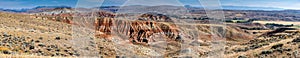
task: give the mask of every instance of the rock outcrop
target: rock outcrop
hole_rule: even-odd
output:
[[[95,20],[95,23],[96,31],[100,31],[102,33],[98,33],[102,35],[96,35],[99,36],[105,37],[113,35],[115,35],[111,33],[125,34],[129,39],[132,43],[137,43],[148,44],[146,43],[156,41],[152,38],[149,38],[155,34],[162,34],[163,37],[167,39],[165,40],[177,40],[175,39],[179,37],[179,32],[176,26],[171,24],[157,22],[151,21],[142,21],[138,20],[134,21],[118,20],[113,19],[115,18],[110,18],[106,17],[104,18],[99,18]]]

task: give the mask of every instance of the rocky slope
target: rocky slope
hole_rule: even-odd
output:
[[[5,54],[15,54],[28,55],[30,54],[44,56],[80,56],[72,46],[72,43],[68,41],[71,40],[71,31],[70,24],[63,23],[44,19],[34,18],[32,16],[21,14],[16,14],[4,13],[0,12],[1,16],[0,15],[2,21],[0,23],[0,36],[1,40],[0,45],[1,43],[1,52]]]
[[[257,37],[253,35],[245,30],[236,26],[245,26],[243,25],[236,25],[228,24],[224,25],[204,23],[193,23],[181,24],[173,21],[177,19],[162,14],[152,13],[147,13],[140,15],[135,19],[120,19],[113,13],[98,11],[94,13],[81,13],[77,14],[71,13],[65,13],[46,15],[39,15],[17,14],[0,12],[0,19],[1,17],[0,26],[0,52],[4,54],[15,55],[25,55],[48,56],[54,56],[75,57],[79,56],[90,57],[157,57],[208,57],[213,56],[215,51],[218,51],[215,46],[223,48],[224,53],[224,57],[232,58],[233,57],[296,57],[298,52],[299,30],[276,30],[269,32],[263,33],[263,35]],[[224,34],[213,29],[214,28],[223,28]],[[216,42],[216,40],[225,40],[226,43]],[[95,15],[97,17],[90,18],[91,14]],[[128,16],[122,14],[118,16]],[[82,18],[75,17],[77,16],[82,16]]]

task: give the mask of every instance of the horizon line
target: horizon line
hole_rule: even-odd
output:
[[[272,7],[262,7],[248,6],[242,6],[228,5],[222,5],[222,7],[221,5],[222,9],[227,10],[237,10],[235,9],[225,9],[223,8],[228,6],[237,7],[241,7],[256,8],[272,8],[276,9],[289,10],[300,10],[300,9],[288,9],[284,8]],[[37,7],[41,7],[39,6],[33,6],[35,7],[31,7],[17,8],[0,8],[0,9],[13,10],[17,10],[32,9]],[[62,6],[66,7],[77,8],[76,6],[72,6],[60,5],[61,6],[57,5],[40,5],[43,6],[47,6],[45,7],[50,6],[54,6],[55,8],[55,6],[59,7]],[[122,5],[103,5],[101,6],[96,6],[91,8],[93,8],[97,7],[112,6],[120,6],[118,7],[122,6],[123,7]],[[187,6],[199,8],[202,8],[204,6],[200,6],[188,5],[182,5],[183,7]],[[126,5],[129,6],[152,6],[150,5]],[[164,5],[152,5],[155,6],[166,6]],[[177,5],[165,5],[168,6],[179,6]],[[77,7],[80,8],[85,8],[83,7]],[[256,9],[259,10],[264,10],[262,9]],[[245,10],[247,10],[246,8]]]

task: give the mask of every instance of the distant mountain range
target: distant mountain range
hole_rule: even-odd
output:
[[[50,10],[59,9],[68,8],[66,9],[70,9],[73,7],[65,6],[39,6],[29,9],[6,9],[0,8],[0,11],[11,12],[15,12],[19,13],[24,12],[41,12]]]
[[[268,7],[255,7],[241,6],[222,6],[223,9],[232,10],[287,10],[282,8]]]
[[[19,12],[17,13],[22,12],[41,12],[53,9],[59,9],[66,8],[70,9],[73,7],[65,6],[39,6],[29,9],[1,9],[0,7],[0,11],[11,12]],[[278,10],[276,11],[281,10],[287,10],[282,8],[266,7],[256,7],[240,6],[223,6],[221,7],[225,10],[265,10],[269,11]],[[100,7],[94,7],[96,8],[105,9],[103,10],[108,9],[112,11],[117,11],[119,7],[120,6],[102,6]],[[203,9],[203,7],[195,7],[187,6],[189,7],[184,6],[187,8],[195,9],[195,8],[199,9]],[[162,7],[170,8],[171,7],[165,6],[159,6]],[[150,7],[148,6],[139,6],[140,7]],[[137,6],[133,6],[133,7],[137,7]]]

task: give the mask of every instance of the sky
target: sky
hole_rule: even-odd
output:
[[[61,6],[80,7],[89,7],[104,6],[108,6],[115,5],[113,6],[128,5],[151,5],[149,6],[158,5],[175,5],[179,6],[186,5],[197,6],[201,6],[201,1],[205,1],[203,0],[0,0],[0,8],[9,9],[17,9],[28,8],[32,8],[38,6]],[[221,1],[217,3],[210,3],[212,4],[224,6],[238,6],[257,7],[271,7],[278,8],[291,9],[295,9],[300,10],[300,0],[204,0],[207,2],[212,2]]]

